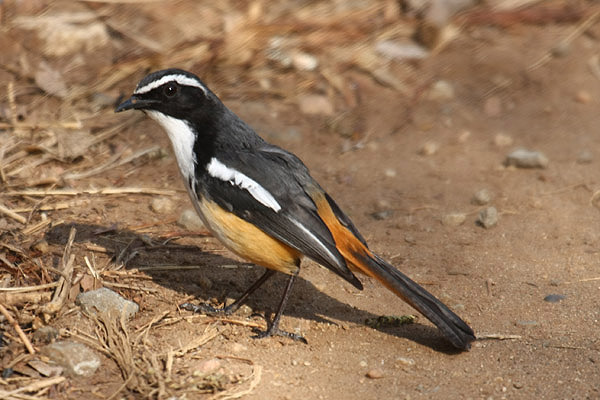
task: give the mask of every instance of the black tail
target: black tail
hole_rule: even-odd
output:
[[[395,268],[377,255],[372,254],[372,257],[365,255],[359,259],[364,260],[363,265],[356,265],[363,270],[364,266],[369,271],[363,271],[377,279],[389,289],[395,293],[405,301],[416,309],[436,325],[445,336],[456,348],[467,350],[470,348],[470,342],[476,339],[473,330],[463,320],[440,301],[422,287]]]

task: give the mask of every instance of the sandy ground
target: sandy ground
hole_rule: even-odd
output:
[[[358,94],[356,104],[345,102],[342,94],[331,90],[319,71],[307,74],[273,68],[263,73],[273,86],[267,91],[256,81],[230,78],[223,63],[208,71],[195,67],[224,102],[267,139],[297,154],[311,169],[313,175],[355,222],[373,249],[432,292],[467,320],[480,338],[469,352],[456,353],[424,317],[407,326],[371,328],[364,319],[385,315],[405,315],[415,312],[374,280],[362,277],[365,288],[362,292],[307,259],[281,324],[285,329],[302,333],[308,345],[280,338],[253,340],[252,326],[261,326],[277,305],[285,280],[278,277],[257,292],[240,312],[225,320],[177,310],[182,301],[232,301],[262,272],[229,254],[215,239],[198,232],[186,232],[174,222],[189,204],[165,135],[153,122],[132,114],[112,115],[107,105],[97,126],[127,125],[97,147],[67,164],[58,162],[44,165],[47,174],[105,162],[112,154],[127,149],[131,154],[157,143],[168,155],[113,167],[99,175],[68,182],[66,188],[139,187],[173,190],[173,195],[124,194],[75,196],[82,201],[66,209],[45,212],[54,223],[28,235],[13,221],[5,221],[2,243],[11,243],[49,266],[61,258],[69,225],[79,229],[74,246],[76,270],[89,275],[84,258],[92,259],[108,286],[140,304],[140,311],[128,324],[132,339],[146,332],[132,350],[145,391],[123,390],[120,398],[168,397],[201,398],[238,393],[249,399],[530,398],[600,398],[600,267],[598,262],[600,214],[598,167],[600,156],[600,77],[592,72],[598,67],[600,27],[597,23],[578,36],[557,57],[535,64],[578,27],[578,23],[544,25],[476,26],[464,30],[438,53],[411,65],[411,76],[402,76],[403,65],[389,67],[404,83],[404,91],[384,85],[360,68],[346,68],[340,74]],[[43,395],[49,398],[105,398],[123,386],[124,375],[112,358],[102,354],[103,367],[90,377],[70,378]],[[72,296],[61,312],[46,321],[66,336],[95,335],[94,324],[72,305]],[[309,115],[299,111],[297,86],[309,81],[307,92],[325,93],[335,109],[331,115]],[[504,166],[507,153],[520,147],[543,152],[550,161],[546,169],[524,169]],[[6,321],[1,329],[12,334],[1,350],[4,367],[24,350]],[[497,225],[487,229],[476,223],[479,211],[492,205],[500,212]],[[129,94],[145,71],[138,70],[108,93]],[[31,268],[13,286],[42,283],[47,277]],[[168,361],[167,354],[202,336],[206,343]],[[39,90],[17,95],[17,103],[26,115],[32,111],[25,101],[41,97]],[[483,188],[492,193],[489,205],[473,205],[472,195]],[[37,202],[37,198],[1,197],[5,203],[15,207]],[[467,217],[461,225],[443,224],[444,217],[457,212]],[[161,213],[149,208],[155,198],[166,198],[171,205]],[[41,323],[40,316],[21,322],[28,335]],[[1,380],[3,391],[25,384],[14,377]],[[116,272],[116,255],[131,254],[126,267]],[[5,183],[4,192],[23,189],[23,182],[13,180]],[[15,305],[12,311],[35,315],[34,305]],[[454,90],[441,96],[433,89],[442,80]],[[93,78],[80,66],[72,70],[81,82]],[[42,252],[33,245],[45,237],[50,247]],[[558,303],[543,300],[551,293],[565,296]],[[153,376],[168,377],[160,392]],[[157,355],[156,371],[150,373],[150,354]],[[40,211],[35,211],[29,225],[40,222]],[[73,197],[58,197],[45,202],[73,201]],[[56,119],[70,115],[61,108]],[[3,65],[14,61],[4,54]],[[13,272],[0,266],[3,276]],[[12,74],[4,68],[3,80]]]

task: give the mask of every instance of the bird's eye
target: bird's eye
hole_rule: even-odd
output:
[[[164,89],[164,94],[168,97],[172,97],[176,95],[178,90],[177,86],[174,84],[168,84]]]

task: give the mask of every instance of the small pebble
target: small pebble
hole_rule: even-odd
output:
[[[101,288],[96,290],[80,293],[76,298],[76,304],[80,306],[83,312],[89,315],[95,315],[98,313],[112,313],[116,315],[125,314],[125,318],[131,318],[139,310],[139,306],[134,302],[126,299],[117,293],[107,288]]]
[[[565,295],[555,294],[551,294],[544,297],[544,301],[554,303],[560,302],[562,300],[566,298],[566,296]]]
[[[517,324],[523,326],[537,326],[538,324],[538,322],[534,320],[520,320],[522,321],[517,321]]]
[[[215,371],[221,367],[221,361],[218,359],[214,358],[212,359],[204,360],[196,367],[194,372],[197,374],[201,374],[202,375]]]
[[[592,101],[592,97],[590,93],[584,90],[581,90],[577,92],[575,96],[575,100],[579,103],[583,104],[587,104],[591,102]]]
[[[363,361],[360,361],[359,365],[364,368],[365,367],[368,365],[366,361],[362,360]]]
[[[174,210],[174,202],[170,199],[166,197],[157,197],[152,199],[150,206],[151,210],[159,214],[168,214]]]
[[[505,164],[507,166],[514,166],[520,168],[546,168],[549,162],[548,158],[542,153],[537,151],[532,151],[520,148],[512,152],[506,157]]]
[[[491,195],[490,191],[484,188],[479,190],[475,192],[471,200],[471,203],[475,205],[485,205],[490,203],[491,199]]]
[[[470,138],[472,134],[471,131],[467,130],[462,130],[459,135],[458,138],[458,142],[460,143],[464,143]]]
[[[42,326],[33,333],[33,338],[35,342],[40,342],[45,344],[49,343],[55,339],[59,336],[59,332],[56,328],[49,326]]]
[[[314,71],[319,66],[319,62],[317,58],[313,55],[307,53],[301,52],[296,52],[291,57],[291,62],[294,67],[299,70],[304,71]]]
[[[411,41],[403,42],[392,40],[384,40],[376,43],[375,46],[375,51],[384,57],[393,60],[402,60],[421,59],[426,58],[430,53],[424,48]]]
[[[376,220],[384,220],[388,219],[393,216],[394,212],[393,210],[383,210],[371,214],[372,217]]]
[[[406,366],[411,366],[415,365],[415,360],[411,358],[403,357],[399,357],[395,360],[399,363]]]
[[[443,80],[437,80],[432,86],[429,91],[429,99],[434,100],[450,100],[455,97],[454,88],[450,82]]]
[[[451,214],[447,214],[442,217],[442,224],[445,226],[458,226],[462,224],[466,219],[466,215],[462,213],[449,213]]]
[[[484,105],[484,113],[489,117],[498,117],[502,112],[502,103],[500,98],[496,96],[493,96],[486,99]]]
[[[70,375],[75,376],[92,376],[101,364],[99,357],[87,346],[81,343],[70,341],[60,341],[48,345],[43,348],[41,352],[55,363],[65,368]]]
[[[498,221],[498,213],[495,207],[487,207],[479,213],[478,221],[483,227],[487,229],[492,227],[496,225]]]
[[[334,108],[328,97],[324,95],[310,94],[299,96],[298,101],[299,107],[301,112],[308,115],[321,115],[330,116],[334,114]]]
[[[506,147],[511,146],[514,142],[513,138],[510,136],[506,134],[502,133],[499,133],[494,136],[494,144],[498,147]]]
[[[588,164],[592,162],[593,160],[593,153],[589,150],[585,149],[587,150],[582,150],[579,154],[577,158],[577,163],[582,164]]]
[[[43,254],[47,253],[49,250],[49,246],[48,242],[44,239],[42,239],[35,242],[32,247],[35,250]]]
[[[180,216],[177,222],[178,225],[188,230],[193,231],[199,231],[205,229],[203,222],[194,209],[188,208],[183,211]]]
[[[420,154],[426,156],[430,156],[436,154],[440,147],[440,146],[437,142],[433,141],[428,141],[423,144],[423,145],[419,151]]]
[[[55,365],[51,365],[45,362],[38,360],[31,360],[26,364],[35,370],[42,375],[47,377],[52,376],[58,376],[62,374],[64,370],[64,368],[60,366]]]
[[[564,57],[569,54],[571,48],[570,44],[565,41],[562,41],[552,48],[551,51],[552,55],[556,57]]]
[[[396,177],[397,174],[395,169],[389,168],[388,168],[384,170],[384,175],[387,177],[391,178]]]
[[[366,377],[370,379],[380,379],[384,377],[384,374],[382,370],[380,369],[375,368],[370,370],[366,373]]]

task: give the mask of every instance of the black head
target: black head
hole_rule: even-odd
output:
[[[178,119],[192,119],[198,113],[204,114],[211,105],[220,103],[216,97],[196,75],[180,69],[167,69],[151,73],[141,80],[131,97],[116,108],[115,112],[119,112],[132,109],[148,111],[156,111]]]

